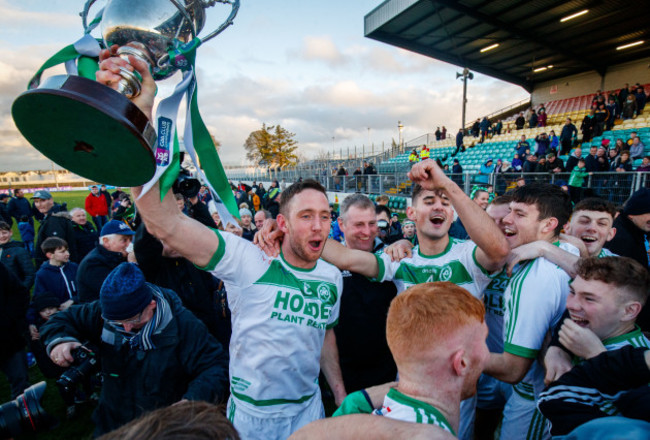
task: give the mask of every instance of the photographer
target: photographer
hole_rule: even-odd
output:
[[[201,201],[199,197],[199,192],[201,188],[201,185],[197,178],[191,178],[186,170],[181,170],[179,177],[174,184],[173,189],[174,194],[179,194],[183,196],[185,200],[186,214],[190,217],[211,228],[217,229],[217,225],[213,219],[206,204]]]
[[[145,282],[144,275],[135,264],[123,263],[110,273],[101,288],[99,301],[79,306],[73,306],[51,318],[40,330],[51,360],[59,366],[68,367],[73,364],[75,349],[81,346],[81,341],[86,341],[99,348],[97,353],[102,367],[103,385],[98,407],[93,415],[96,437],[117,428],[148,411],[186,400],[216,401],[223,398],[227,384],[227,355],[201,322],[182,306],[179,299],[173,292]]]

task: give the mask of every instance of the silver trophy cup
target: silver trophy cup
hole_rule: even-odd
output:
[[[29,142],[51,160],[71,171],[91,180],[117,186],[137,186],[145,183],[153,177],[156,167],[153,151],[156,135],[147,118],[129,99],[139,94],[141,89],[139,74],[121,68],[121,79],[117,91],[91,80],[79,76],[57,75],[45,80],[39,88],[25,92],[16,99],[12,107],[12,114],[17,127]],[[148,65],[155,80],[166,79],[189,64],[184,55],[219,34],[233,22],[239,7],[239,0],[108,0],[101,14],[100,29],[106,47],[119,46],[118,55],[128,61],[128,55],[136,57]],[[198,36],[205,24],[206,16],[205,10],[217,3],[231,5],[230,15],[219,27],[204,37]],[[91,32],[95,21],[88,23],[88,14],[95,0],[88,0],[81,14],[85,32]]]

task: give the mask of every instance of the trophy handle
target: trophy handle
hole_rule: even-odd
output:
[[[225,30],[228,26],[232,25],[237,14],[240,4],[240,0],[202,0],[206,8],[212,6],[216,3],[231,4],[231,12],[229,16],[220,26],[205,37],[201,39],[203,43],[215,37]]]
[[[85,35],[86,34],[91,32],[94,27],[89,28],[87,21],[88,14],[91,7],[94,4],[96,0],[87,0],[84,6],[83,11],[79,13],[82,19],[82,23],[84,30]],[[91,23],[92,26],[95,21],[94,19]],[[103,11],[102,9],[98,15],[100,15]]]

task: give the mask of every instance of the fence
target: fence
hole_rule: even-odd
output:
[[[320,169],[306,170],[290,170],[278,173],[263,173],[253,176],[249,175],[229,176],[234,181],[242,180],[247,181],[254,180],[261,181],[280,180],[284,178],[289,184],[301,178],[318,180],[328,191],[341,192],[359,192],[372,194],[411,195],[411,184],[404,170],[388,173],[369,175],[335,176],[324,167]],[[607,172],[590,174],[583,187],[577,191],[581,198],[592,196],[604,197],[617,204],[621,204],[636,190],[643,187],[650,187],[650,173],[638,172],[611,173]],[[526,183],[543,182],[562,186],[568,184],[570,173],[497,173],[479,176],[475,173],[448,174],[448,176],[469,194],[474,185],[492,185],[496,193],[500,195],[517,186],[517,178],[523,177]]]

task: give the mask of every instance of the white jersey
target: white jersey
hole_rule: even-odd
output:
[[[224,282],[232,315],[232,335],[230,345],[230,371],[231,393],[237,400],[237,406],[259,415],[283,414],[286,418],[297,414],[303,409],[300,404],[309,400],[318,390],[319,363],[326,329],[333,327],[338,320],[342,279],[339,269],[321,259],[313,269],[303,269],[292,266],[281,257],[270,259],[251,243],[232,234],[216,232],[219,237],[219,246],[206,269]]]
[[[602,248],[600,252],[597,257],[597,258],[610,257],[616,257],[620,255],[618,255],[612,252],[608,249],[604,248]]]
[[[602,340],[603,344],[608,351],[616,350],[630,345],[636,348],[650,348],[650,341],[643,333],[639,327],[635,325],[635,330],[619,336]]]
[[[445,430],[455,436],[456,434],[449,423],[439,410],[429,404],[403,394],[395,389],[390,389],[385,398],[381,409],[375,410],[372,414],[383,416],[402,421],[424,424],[428,424],[435,425]]]
[[[566,301],[569,291],[570,276],[558,266],[543,258],[538,258],[520,263],[516,266],[505,292],[504,352],[530,359],[536,358],[547,334],[560,320],[566,308]],[[544,369],[535,360],[524,379],[513,388],[515,392],[530,400],[534,400],[543,389]],[[579,249],[567,243],[556,244],[562,249],[579,256]]]
[[[449,243],[447,247],[442,253],[431,256],[422,255],[418,245],[412,249],[412,257],[405,258],[398,262],[393,262],[387,254],[383,253],[376,255],[379,268],[378,281],[393,281],[399,293],[414,285],[428,282],[449,281],[464,288],[477,298],[481,298],[484,290],[491,281],[488,271],[481,267],[477,261],[475,255],[477,247],[473,242],[455,239],[449,236]]]

